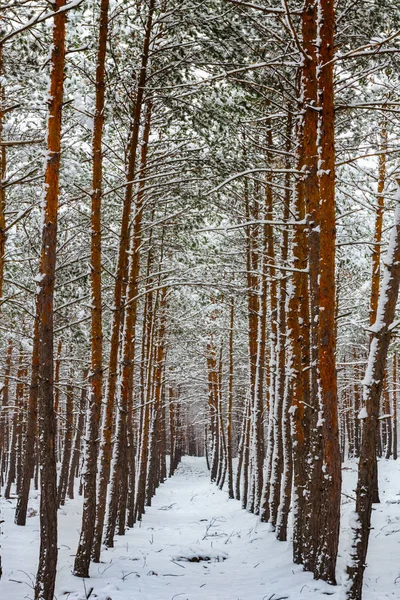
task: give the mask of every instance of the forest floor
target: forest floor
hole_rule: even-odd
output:
[[[88,597],[99,600],[250,600],[322,600],[329,597],[335,600],[340,599],[340,586],[334,587],[314,580],[311,575],[292,563],[291,543],[277,542],[267,524],[260,523],[257,517],[242,510],[238,501],[228,499],[227,493],[210,483],[204,459],[185,456],[175,476],[161,486],[141,522],[123,536],[116,537],[115,548],[102,551],[102,563],[91,566],[91,577],[85,581],[74,577],[71,572],[80,529],[81,498],[69,502],[59,511],[59,566],[56,589],[56,600],[83,600]],[[364,600],[400,599],[400,461],[382,461],[380,466],[381,505],[374,505],[372,537],[365,580]],[[39,544],[38,494],[33,492],[29,519],[24,529],[13,524],[15,500],[0,500],[2,526],[1,547],[3,577],[0,582],[0,599],[5,600],[20,600],[32,598]],[[350,514],[354,504],[351,499],[355,485],[356,464],[351,462],[344,467],[344,486],[341,546],[338,567],[339,581],[344,568],[348,543]]]

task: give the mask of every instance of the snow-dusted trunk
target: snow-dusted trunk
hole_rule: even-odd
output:
[[[150,507],[152,496],[158,483],[158,478],[159,474],[158,469],[158,443],[159,423],[161,412],[161,404],[163,385],[163,378],[165,362],[165,345],[166,323],[166,300],[167,288],[161,290],[158,314],[159,321],[158,328],[157,337],[154,354],[153,383],[154,389],[153,393],[154,399],[153,419],[150,437],[151,450],[149,453],[149,463],[146,486],[146,505]]]
[[[135,520],[135,502],[136,480],[136,452],[134,434],[135,421],[132,414],[132,416],[128,421],[128,446],[127,453],[128,475],[127,511],[127,518],[126,523],[129,528],[133,527]]]
[[[310,428],[311,424],[310,403],[310,314],[308,267],[307,234],[304,224],[306,212],[305,201],[306,189],[304,177],[296,180],[294,213],[297,224],[294,230],[292,241],[292,263],[294,269],[288,290],[287,325],[289,342],[288,367],[292,390],[291,422],[293,442],[292,446],[293,464],[293,559],[295,563],[302,563],[310,544],[310,532],[308,526],[310,515],[310,495],[306,465],[306,459],[309,447]],[[307,42],[306,49],[308,58],[303,65],[300,86],[300,95],[306,103],[307,96],[304,91],[306,70],[310,68],[309,61],[314,57],[314,27],[312,21],[316,17],[309,2],[303,14],[303,45]],[[302,110],[296,125],[297,151],[297,166],[299,171],[306,171],[306,157],[304,153],[307,106]]]
[[[242,508],[247,508],[248,503],[249,483],[249,474],[250,452],[250,445],[251,423],[251,399],[249,399],[248,406],[248,412],[247,419],[245,416],[244,442],[243,465],[242,469],[243,471],[243,481],[241,493],[241,502]]]
[[[167,444],[167,438],[166,415],[166,391],[165,382],[163,382],[161,404],[161,416],[159,422],[159,429],[160,451],[160,483],[166,482],[167,477],[167,450],[166,452]],[[163,377],[165,377],[165,371],[164,369]]]
[[[211,447],[210,473],[211,481],[216,481],[218,473],[220,450],[220,434],[219,411],[219,377],[218,370],[217,351],[215,338],[214,326],[209,337],[206,356],[208,380],[208,396],[209,428]],[[217,319],[218,311],[216,308],[211,311],[210,318],[211,324]],[[211,296],[211,303],[215,305],[215,299]]]
[[[220,489],[223,489],[226,476],[227,466],[227,448],[225,431],[223,409],[223,381],[222,377],[223,373],[223,362],[222,358],[223,350],[221,345],[219,361],[218,376],[218,386],[219,428],[220,450],[217,483]]]
[[[9,338],[8,343],[5,367],[2,395],[2,415],[0,419],[0,444],[1,458],[0,467],[1,471],[0,476],[0,483],[2,487],[4,484],[4,473],[6,472],[8,463],[9,443],[9,413],[8,409],[9,401],[9,387],[13,348],[13,340]]]
[[[241,481],[243,466],[245,443],[246,431],[247,425],[247,421],[249,418],[249,396],[246,396],[243,407],[242,419],[238,450],[238,460],[236,473],[235,480],[235,498],[239,501],[241,498]]]
[[[259,281],[258,327],[257,344],[257,357],[256,374],[253,404],[252,427],[252,438],[251,442],[252,454],[252,469],[251,502],[249,507],[255,514],[259,514],[263,485],[263,467],[265,447],[264,438],[264,419],[265,393],[266,343],[267,301],[267,271],[265,264],[267,261],[265,244],[266,238],[265,236],[261,270]]]
[[[151,291],[152,282],[149,276],[151,270],[152,260],[152,253],[150,249],[148,256],[148,260],[146,277],[148,292],[146,296],[143,320],[141,369],[142,369],[142,404],[144,408],[142,415],[141,426],[141,433],[140,446],[138,450],[138,474],[135,511],[137,520],[141,520],[145,510],[146,489],[149,455],[150,419],[151,415],[150,411],[152,396],[152,390],[153,384],[152,377],[154,353],[153,351],[154,343],[154,329],[155,309],[153,305],[153,294]]]
[[[266,458],[265,459],[263,473],[263,487],[260,508],[260,520],[263,522],[268,522],[270,518],[270,487],[272,463],[274,435],[274,423],[272,415],[273,407],[273,397],[269,396],[269,402],[267,402],[268,425],[266,438],[267,444]]]
[[[66,5],[66,0],[55,0],[54,5],[55,13],[52,41],[50,86],[48,108],[47,153],[45,171],[45,182],[42,201],[42,239],[40,269],[37,284],[37,313],[39,333],[39,422],[41,477],[40,518],[40,547],[39,562],[35,586],[35,600],[53,600],[56,575],[57,555],[57,499],[55,443],[56,424],[54,409],[54,384],[53,379],[54,331],[53,318],[57,231],[57,226],[61,148],[61,128],[64,84],[66,11],[57,12]]]
[[[133,235],[131,247],[131,262],[129,272],[129,281],[127,298],[126,302],[123,344],[123,358],[120,383],[120,392],[126,404],[128,441],[127,457],[129,480],[127,494],[127,516],[128,526],[132,527],[135,521],[135,509],[136,463],[134,443],[133,404],[134,391],[133,387],[137,318],[137,304],[138,280],[140,269],[140,249],[142,241],[142,230],[143,206],[148,147],[151,126],[152,102],[148,99],[141,148],[140,169],[139,176],[140,182],[135,207],[135,215],[133,225]]]
[[[103,379],[102,361],[103,347],[102,317],[101,238],[101,216],[103,165],[102,147],[105,101],[105,71],[106,51],[108,35],[108,20],[109,0],[102,0],[100,8],[99,37],[96,68],[95,105],[94,125],[92,143],[93,162],[92,169],[91,224],[91,359],[88,421],[85,439],[84,492],[84,501],[80,539],[74,563],[74,575],[81,577],[89,577],[90,559],[94,537],[96,516],[96,497],[97,467]]]
[[[333,584],[337,583],[335,573],[339,538],[341,485],[341,462],[338,429],[338,408],[336,358],[336,326],[335,245],[336,237],[335,174],[335,120],[333,71],[335,16],[333,0],[319,0],[318,11],[319,42],[318,57],[318,93],[320,109],[318,143],[320,203],[319,208],[320,240],[319,275],[318,367],[319,415],[318,427],[321,431],[323,452],[322,457],[323,461],[321,477],[323,483],[318,525],[319,536],[317,552],[318,559],[315,563],[314,576]]]
[[[307,449],[308,471],[307,491],[305,493],[305,500],[303,530],[304,541],[302,562],[307,570],[314,570],[318,535],[318,517],[320,502],[321,478],[321,443],[320,432],[317,426],[318,402],[318,383],[317,379],[318,359],[319,280],[319,256],[320,248],[319,203],[318,156],[317,148],[318,112],[315,108],[318,104],[317,61],[317,0],[306,0],[303,10],[302,21],[302,30],[304,54],[301,75],[301,85],[303,122],[299,125],[302,159],[302,168],[304,172],[303,185],[305,209],[309,278],[310,310],[310,354],[307,358],[307,364],[302,367],[310,369],[309,409],[307,416],[309,423],[309,440]]]
[[[386,156],[385,151],[387,148],[387,135],[386,122],[384,119],[381,125],[381,150],[382,152],[379,156],[377,195],[377,199],[375,219],[374,245],[372,252],[372,263],[371,290],[369,316],[370,325],[375,324],[378,304],[381,269],[381,247],[383,223],[384,205],[384,192],[386,176]]]
[[[123,357],[120,382],[121,388],[120,393],[127,411],[128,449],[127,459],[131,472],[136,467],[132,461],[135,461],[133,426],[133,400],[134,394],[133,387],[134,363],[136,347],[137,305],[138,281],[140,270],[140,249],[142,242],[142,227],[144,194],[148,147],[151,127],[152,103],[150,98],[147,102],[141,150],[139,177],[140,181],[135,208],[135,215],[133,225],[133,236],[131,248],[131,261],[129,275],[129,280],[125,311],[125,319],[123,343]],[[131,514],[133,513],[132,506],[134,498],[132,493],[131,501]],[[127,478],[123,486],[126,487]]]
[[[384,446],[385,458],[388,459],[392,456],[392,434],[391,409],[390,394],[388,386],[388,372],[386,369],[386,374],[385,378],[383,398],[383,408],[384,418],[381,420],[382,422],[384,433]]]
[[[377,201],[375,222],[374,243],[372,254],[372,264],[371,287],[369,318],[370,325],[373,325],[376,319],[376,315],[378,304],[379,289],[381,274],[381,245],[383,224],[384,204],[384,195],[386,175],[386,155],[384,151],[387,149],[387,125],[384,117],[381,124],[381,146],[382,152],[379,156],[377,196]],[[375,458],[375,479],[373,495],[373,503],[380,503],[379,494],[377,456]],[[379,429],[378,433],[376,453],[382,456],[381,430]]]
[[[282,435],[284,459],[283,462],[283,468],[281,488],[281,494],[276,524],[276,536],[279,541],[287,541],[287,531],[288,519],[291,502],[293,474],[292,443],[290,417],[290,410],[292,398],[291,382],[287,376],[285,383],[285,389],[283,403]]]
[[[20,427],[20,414],[22,406],[21,390],[21,383],[23,374],[22,357],[22,349],[20,349],[19,358],[19,363],[17,373],[17,381],[14,406],[12,420],[12,432],[10,442],[10,446],[7,478],[7,482],[4,494],[6,499],[10,499],[11,487],[14,482],[15,482],[17,473],[17,462],[18,454],[17,450],[18,440],[18,435]]]
[[[358,417],[358,413],[360,409],[360,396],[359,375],[360,369],[357,363],[358,356],[356,350],[354,350],[353,355],[353,359],[355,364],[353,371],[354,382],[353,387],[353,395],[352,393],[353,400],[352,415],[354,447],[354,453],[353,457],[359,457],[360,443],[360,423]]]
[[[253,509],[256,514],[260,514],[262,510],[264,483],[264,469],[265,447],[264,430],[267,357],[266,359],[267,340],[268,274],[270,279],[271,334],[271,354],[274,350],[276,329],[274,306],[276,307],[276,285],[274,265],[274,251],[273,228],[271,224],[265,224],[263,228],[262,247],[260,242],[260,249],[261,257],[260,262],[259,293],[258,312],[257,363],[254,403],[254,420],[252,445],[253,449],[253,470],[254,492]],[[273,221],[272,175],[267,173],[264,207],[264,217],[266,221]],[[273,144],[271,124],[267,120],[266,147],[271,148]],[[272,154],[267,150],[266,155],[266,163],[268,168],[272,163]],[[270,369],[270,378],[273,373]]]
[[[227,429],[227,469],[228,479],[227,481],[229,498],[234,499],[233,478],[232,446],[233,411],[233,389],[234,367],[233,357],[234,343],[234,324],[235,308],[234,297],[232,297],[230,301],[229,340],[229,370],[228,393]]]
[[[73,425],[74,392],[72,382],[74,378],[73,372],[71,372],[69,381],[67,385],[66,394],[66,405],[64,425],[64,439],[62,447],[62,461],[59,479],[57,496],[58,506],[64,505],[65,501],[69,477],[70,471],[71,451],[72,447]]]
[[[393,356],[393,392],[392,401],[393,417],[392,415],[393,421],[393,459],[397,460],[398,456],[397,427],[397,364],[398,356],[396,351]]]
[[[22,347],[21,349],[21,367],[16,388],[17,423],[16,460],[16,491],[18,495],[20,492],[22,469],[22,463],[24,458],[23,453],[23,437],[26,419],[25,400],[26,395],[25,392],[26,384],[25,386],[27,370],[24,364]]]
[[[217,366],[217,401],[218,411],[217,415],[218,419],[217,425],[218,429],[219,446],[218,457],[218,464],[217,469],[216,484],[220,487],[223,476],[226,457],[226,443],[223,423],[222,388],[223,354],[223,347],[221,343]]]
[[[260,371],[263,367],[260,362],[260,344],[262,312],[262,299],[260,293],[260,288],[262,284],[258,275],[259,263],[259,255],[262,250],[257,226],[248,225],[245,229],[246,237],[246,264],[248,319],[248,345],[249,367],[249,382],[251,402],[250,407],[250,430],[249,445],[245,450],[244,473],[244,486],[249,489],[243,490],[242,501],[245,496],[247,509],[253,512],[255,505],[255,495],[262,485],[262,471],[259,467],[259,425],[261,416],[258,404],[258,394]],[[244,194],[246,217],[246,221],[257,220],[259,216],[258,201],[251,204],[249,187],[247,179],[244,185]]]
[[[176,438],[175,410],[174,397],[174,389],[172,385],[170,385],[169,390],[169,406],[170,442],[170,458],[169,473],[169,477],[172,477],[175,471],[176,466],[174,458],[175,458]],[[208,449],[207,429],[206,429],[205,438],[205,444],[206,452]]]
[[[181,410],[179,402],[177,402],[176,407],[176,427],[177,435],[176,440],[175,453],[174,457],[175,465],[178,466],[183,454],[183,448],[182,429],[181,414]],[[178,394],[177,401],[179,401],[179,393]],[[179,392],[179,388],[178,391]]]
[[[31,378],[29,391],[28,410],[27,421],[24,445],[24,455],[25,459],[22,466],[22,474],[21,483],[16,507],[15,520],[15,524],[23,526],[26,524],[26,519],[30,486],[31,479],[33,475],[35,456],[35,445],[37,425],[38,395],[39,353],[39,333],[37,316],[35,316],[34,325],[33,344],[31,366]]]
[[[75,479],[77,475],[81,456],[82,436],[84,430],[85,416],[87,397],[87,381],[88,372],[86,369],[83,373],[81,394],[77,417],[76,420],[75,433],[73,445],[71,461],[69,478],[67,494],[70,499],[74,499],[74,489]]]
[[[341,446],[342,462],[346,456],[353,457],[354,455],[354,432],[351,412],[352,408],[352,397],[349,390],[344,390],[341,396],[342,400],[341,411],[342,416],[341,423]],[[347,449],[347,455],[346,452],[346,447]]]
[[[145,506],[150,508],[153,494],[154,485],[156,449],[157,445],[156,443],[157,421],[157,409],[153,400],[151,407],[151,409],[149,436],[148,464],[147,468],[145,486]]]
[[[60,376],[61,361],[62,345],[62,339],[59,339],[57,346],[57,353],[55,362],[54,377],[54,410],[56,421],[55,443],[55,447],[56,459],[57,462],[61,460],[61,434],[59,424],[60,419],[59,418],[61,410],[60,407],[60,388],[59,384]]]
[[[281,493],[276,526],[276,538],[281,541],[287,541],[287,524],[290,507],[293,475],[293,465],[290,409],[292,401],[292,385],[290,375],[290,367],[288,370],[287,343],[287,317],[288,301],[287,278],[285,273],[279,272],[279,305],[278,326],[277,373],[276,396],[282,398],[282,434],[283,456],[283,468],[281,488]],[[289,111],[286,128],[286,148],[287,156],[285,165],[288,171],[285,177],[285,199],[283,211],[283,221],[289,221],[290,213],[291,191],[290,187],[291,179],[289,171],[291,164],[290,154],[292,145],[291,141],[292,131],[292,119]],[[286,264],[288,258],[289,242],[288,230],[284,228],[282,238],[281,255],[282,264]]]
[[[4,272],[5,258],[6,234],[6,194],[5,187],[3,184],[6,174],[6,149],[5,145],[1,145],[0,148],[0,299],[2,299],[3,295]],[[3,51],[3,44],[0,44],[0,141],[3,140],[4,114],[5,100],[5,91],[3,83],[4,78]]]
[[[138,191],[133,224],[133,233],[131,247],[131,260],[129,268],[128,283],[124,314],[125,319],[122,337],[121,360],[120,374],[118,380],[118,424],[115,448],[115,460],[112,487],[118,489],[119,499],[118,509],[119,513],[118,530],[119,535],[123,535],[125,530],[125,520],[128,496],[128,453],[132,458],[133,450],[133,433],[131,425],[133,414],[133,382],[136,339],[137,305],[138,280],[140,268],[140,250],[142,242],[141,230],[142,226],[144,191],[143,192],[147,158],[148,145],[150,130],[152,105],[149,101],[147,108],[146,118],[141,149],[141,163],[139,176],[141,180]],[[110,528],[110,519],[108,525]]]
[[[292,252],[292,259],[294,270],[288,290],[287,324],[289,341],[288,371],[291,379],[292,393],[292,405],[290,409],[293,441],[292,447],[293,457],[293,558],[295,563],[302,563],[304,547],[304,530],[307,475],[305,462],[308,443],[307,436],[309,429],[308,400],[310,391],[309,384],[309,371],[307,367],[309,363],[309,306],[308,279],[306,271],[307,265],[306,238],[304,228],[298,225],[293,233]],[[300,180],[297,185],[295,204],[294,210],[297,221],[302,221],[304,217],[304,187]],[[302,156],[300,156],[299,164],[300,168],[302,164]]]
[[[121,224],[119,249],[114,292],[114,309],[111,336],[107,388],[106,407],[103,426],[100,476],[97,502],[98,508],[96,520],[93,554],[95,562],[99,561],[105,514],[107,490],[110,476],[112,451],[112,438],[114,418],[114,407],[117,379],[117,368],[123,312],[123,290],[126,285],[125,276],[127,269],[128,252],[130,236],[129,231],[131,209],[133,197],[133,191],[140,126],[140,121],[147,74],[152,27],[155,4],[154,0],[149,0],[149,5],[144,38],[141,64],[138,81],[137,92],[133,110],[130,138],[127,151],[128,159],[125,194]]]
[[[283,391],[282,380],[279,376],[279,356],[280,340],[278,328],[279,315],[277,273],[273,267],[275,263],[275,253],[274,234],[272,225],[267,225],[266,229],[267,239],[266,247],[268,260],[271,266],[269,270],[269,278],[270,330],[269,393],[270,409],[269,416],[269,430],[267,460],[272,462],[267,467],[267,471],[270,470],[269,481],[269,520],[274,527],[276,524],[280,500],[281,484],[283,469],[282,413],[283,405]],[[266,202],[266,220],[273,221],[273,207],[272,182],[270,178],[267,185]],[[272,132],[270,126],[267,133],[267,145],[272,148]],[[272,424],[272,432],[270,429]]]
[[[210,429],[212,437],[211,442],[211,474],[210,472],[211,481],[216,481],[217,477],[220,451],[220,443],[219,412],[218,389],[218,380],[216,350],[213,343],[209,346],[209,355],[208,360],[210,384]]]
[[[352,525],[353,535],[353,541],[347,571],[348,579],[346,593],[346,600],[361,600],[362,594],[363,577],[366,561],[370,531],[373,497],[375,458],[380,402],[386,366],[387,356],[392,331],[392,327],[398,297],[400,278],[400,179],[397,183],[396,207],[394,218],[394,225],[390,234],[389,247],[384,262],[383,276],[380,291],[375,323],[371,327],[371,340],[367,368],[363,384],[363,406],[359,416],[363,422],[362,438],[358,471],[358,478],[356,494],[356,510]]]

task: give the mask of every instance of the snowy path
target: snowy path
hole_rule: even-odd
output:
[[[94,588],[90,598],[122,600],[276,600],[281,597],[296,600],[339,598],[339,589],[314,581],[311,575],[292,563],[290,544],[277,542],[266,524],[260,523],[256,517],[241,510],[240,505],[210,483],[203,459],[185,457],[175,476],[160,487],[141,524],[126,533],[124,537],[116,537],[115,548],[102,552],[102,564],[91,566],[91,578],[85,582],[87,592]],[[2,540],[2,550],[4,573],[0,585],[0,600],[20,600],[32,597],[31,580],[35,573],[38,549],[38,516],[30,517],[26,528],[19,528],[13,524],[13,504],[1,499],[2,512],[5,522]],[[400,573],[399,548],[400,536],[397,531],[400,520],[400,484],[399,491],[386,497],[382,506],[382,535],[373,536],[371,552],[374,566],[368,574],[365,600],[375,600],[400,598],[400,581],[395,585],[394,580]],[[70,501],[59,514],[60,534],[59,568],[56,592],[57,600],[84,600],[84,582],[72,576],[71,571],[80,528],[81,499]],[[383,470],[383,478],[389,486],[392,473],[398,482],[399,463],[390,462]],[[355,464],[344,472],[349,484],[353,483]],[[212,559],[208,561],[192,562],[184,560],[196,556]],[[379,558],[384,549],[388,554],[385,559]],[[342,522],[346,527],[349,519],[346,515]]]

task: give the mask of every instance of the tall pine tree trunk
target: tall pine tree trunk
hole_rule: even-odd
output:
[[[292,263],[294,269],[288,295],[287,323],[290,347],[288,360],[289,372],[291,377],[292,403],[290,410],[293,441],[293,558],[294,562],[299,564],[303,562],[308,544],[309,535],[306,531],[305,523],[310,519],[306,510],[307,476],[306,461],[309,444],[309,435],[311,418],[309,397],[310,393],[310,376],[309,372],[310,358],[310,337],[309,286],[307,270],[308,262],[306,233],[304,228],[301,224],[305,217],[305,188],[304,181],[299,178],[296,185],[294,211],[297,224],[293,233],[292,250]],[[298,141],[297,160],[298,171],[302,170],[304,166],[304,119],[300,119],[297,125],[296,137]]]
[[[369,321],[371,326],[375,323],[378,304],[379,289],[381,272],[381,245],[383,224],[384,204],[384,194],[386,174],[386,155],[384,152],[387,148],[387,137],[386,122],[384,118],[381,125],[381,144],[383,153],[379,155],[378,178],[378,190],[375,224],[374,241],[374,245],[372,253],[372,269],[371,286],[370,309]],[[379,491],[377,455],[382,456],[382,446],[380,432],[380,428],[378,433],[374,470],[374,480],[373,503],[380,503]]]
[[[35,447],[37,424],[38,398],[39,350],[39,336],[38,319],[35,315],[34,326],[33,346],[32,353],[31,376],[28,410],[27,425],[25,437],[24,452],[25,459],[23,465],[23,469],[21,487],[18,497],[15,516],[15,524],[25,526],[26,520],[31,479],[33,475],[35,456]]]
[[[93,158],[91,212],[91,360],[89,402],[89,409],[86,438],[86,462],[84,468],[84,499],[81,532],[78,548],[74,563],[74,575],[81,577],[89,577],[90,559],[94,537],[96,514],[96,497],[97,469],[103,376],[102,364],[103,344],[102,321],[101,234],[101,216],[103,165],[102,147],[105,103],[105,73],[106,51],[108,35],[108,20],[109,0],[102,0],[100,8],[99,36],[96,71],[96,100],[92,146]]]
[[[229,335],[229,371],[228,394],[227,430],[227,456],[228,484],[228,490],[229,498],[234,499],[233,478],[233,470],[232,447],[233,410],[233,384],[234,370],[233,355],[234,333],[234,314],[235,312],[234,297],[232,297],[230,303]]]
[[[4,272],[5,258],[6,234],[6,217],[5,213],[6,209],[6,194],[5,187],[3,183],[6,175],[6,149],[5,145],[1,145],[0,148],[0,301],[3,297]],[[5,92],[3,83],[4,79],[3,50],[3,44],[0,43],[0,125],[0,141],[4,141],[3,140]]]
[[[39,425],[41,476],[40,487],[40,547],[39,562],[35,586],[35,600],[53,600],[56,576],[57,554],[57,478],[55,448],[55,438],[56,426],[54,408],[53,363],[54,349],[54,332],[53,317],[56,256],[60,160],[61,152],[61,131],[64,79],[66,18],[66,12],[56,12],[66,5],[66,0],[55,0],[54,5],[55,12],[52,44],[47,139],[47,154],[45,174],[45,183],[42,204],[42,246],[38,286],[37,311],[39,338]]]
[[[117,368],[123,308],[123,288],[126,283],[125,276],[127,269],[127,253],[129,246],[129,229],[131,209],[133,197],[133,183],[135,172],[143,98],[147,76],[147,67],[148,63],[155,1],[149,0],[148,16],[147,17],[141,65],[131,127],[131,133],[128,148],[128,165],[126,175],[127,182],[121,223],[120,240],[114,295],[114,311],[111,336],[105,417],[104,417],[100,475],[93,552],[93,562],[99,562],[105,515],[107,491],[110,475],[112,451],[112,436],[114,417],[114,407],[117,378]]]
[[[398,455],[397,429],[397,364],[398,356],[396,351],[393,356],[393,394],[392,399],[393,421],[393,459],[397,461]]]
[[[371,523],[371,517],[375,479],[375,453],[379,420],[380,401],[385,373],[388,349],[391,336],[391,327],[394,318],[399,289],[400,277],[400,181],[398,181],[394,225],[391,232],[388,251],[384,263],[384,270],[380,292],[375,323],[371,328],[372,337],[370,347],[367,368],[363,384],[363,408],[360,413],[363,423],[356,495],[356,514],[354,518],[353,533],[353,541],[350,558],[347,568],[348,579],[346,593],[347,600],[361,600],[362,592],[363,578],[366,562]]]
[[[66,405],[64,425],[65,426],[64,439],[62,446],[63,454],[59,480],[57,498],[58,496],[58,506],[64,505],[66,496],[69,478],[69,471],[71,459],[72,442],[73,434],[73,419],[74,397],[74,391],[72,383],[74,376],[71,370],[69,381],[66,390]]]
[[[321,488],[322,466],[321,433],[318,424],[318,380],[317,376],[318,358],[319,281],[319,258],[320,246],[318,156],[317,147],[318,125],[318,113],[315,108],[318,104],[317,65],[317,15],[318,3],[313,0],[306,0],[303,10],[302,22],[303,47],[305,54],[303,60],[301,79],[301,89],[303,97],[303,122],[300,127],[302,147],[302,167],[304,171],[304,195],[306,219],[308,227],[307,234],[310,305],[310,354],[307,358],[308,364],[302,367],[310,369],[309,410],[309,425],[307,449],[308,474],[305,495],[306,500],[304,509],[303,530],[304,544],[302,561],[306,570],[313,571],[316,559],[316,547],[318,543],[318,517],[321,499]]]
[[[329,583],[336,584],[335,573],[339,539],[341,486],[341,461],[339,444],[336,357],[336,335],[335,318],[336,314],[335,263],[336,218],[335,211],[335,122],[333,70],[335,17],[333,0],[319,0],[319,34],[320,44],[318,58],[318,82],[320,106],[319,143],[319,174],[320,200],[319,212],[320,234],[318,351],[319,399],[319,421],[321,425],[323,448],[323,481],[319,520],[319,537],[318,560],[315,565],[314,576],[323,579]]]
[[[70,499],[74,499],[74,490],[75,478],[77,477],[81,455],[81,442],[84,431],[85,417],[87,397],[87,387],[86,382],[88,374],[88,370],[86,368],[83,374],[81,395],[77,418],[76,421],[75,432],[70,469],[67,495]]]
[[[11,369],[13,346],[13,342],[11,338],[9,338],[8,343],[5,368],[2,396],[2,415],[0,420],[1,434],[0,445],[1,443],[0,482],[2,487],[4,484],[4,473],[6,472],[8,463],[9,441],[9,415],[8,411],[9,401],[9,385]]]

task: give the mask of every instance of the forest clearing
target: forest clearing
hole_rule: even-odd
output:
[[[400,481],[398,458],[400,229],[400,7],[392,0],[142,0],[5,0],[0,6],[0,509],[0,598],[42,600],[224,598],[231,600],[277,600],[332,597],[342,600],[377,600],[400,597],[400,568],[397,563]]]

